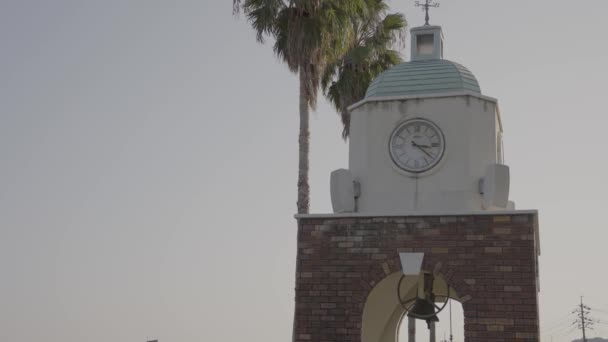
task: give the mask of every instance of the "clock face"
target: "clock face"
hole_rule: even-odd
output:
[[[400,124],[393,132],[390,138],[389,145],[389,149],[390,155],[394,163],[400,168],[408,172],[419,173],[426,171],[434,167],[441,159],[443,155],[445,147],[445,143],[443,135],[439,127],[430,121],[423,119],[411,119]]]

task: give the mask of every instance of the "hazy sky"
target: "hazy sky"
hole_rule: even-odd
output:
[[[166,342],[207,341],[240,341],[283,342],[291,340],[296,235],[295,206],[298,80],[274,57],[270,45],[258,45],[245,18],[232,18],[230,0],[53,0],[0,0],[0,340],[16,342],[145,341],[146,337]],[[506,161],[512,170],[512,198],[520,209],[539,209],[541,234],[541,329],[544,340],[568,341],[569,314],[583,294],[595,317],[608,322],[607,230],[608,184],[606,88],[608,73],[605,17],[608,10],[607,0],[564,1],[445,0],[432,15],[432,23],[443,25],[446,40],[446,58],[465,64],[478,78],[484,94],[498,98],[503,120]],[[339,118],[323,100],[312,118],[311,177],[313,213],[331,211],[328,187],[329,172],[347,165],[347,145],[341,140]],[[423,16],[410,0],[391,1],[392,9],[405,13],[411,27],[423,24]],[[594,334],[608,336],[608,324],[597,324]],[[445,324],[437,330],[443,336]]]

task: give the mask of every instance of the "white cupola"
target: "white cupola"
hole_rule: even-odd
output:
[[[371,214],[406,214],[448,212],[468,212],[513,209],[513,203],[508,201],[509,185],[509,168],[503,164],[502,127],[497,100],[483,95],[476,77],[463,65],[444,59],[444,37],[440,26],[425,25],[411,29],[411,61],[399,64],[382,73],[371,83],[363,100],[350,107],[349,168],[332,172],[331,183],[332,202],[335,212],[355,212]]]

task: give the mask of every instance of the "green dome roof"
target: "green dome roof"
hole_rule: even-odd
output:
[[[379,75],[370,85],[366,93],[365,99],[369,99],[382,97],[435,94],[467,91],[475,93],[481,94],[480,87],[474,75],[465,67],[457,63],[441,59],[408,62],[396,65]]]

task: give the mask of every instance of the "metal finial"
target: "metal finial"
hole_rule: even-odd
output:
[[[425,3],[421,3],[420,1],[416,1],[415,3],[416,7],[422,7],[422,10],[426,12],[425,19],[425,26],[429,26],[429,8],[433,7],[434,8],[438,8],[440,5],[440,3],[437,3],[432,0],[426,0]]]

